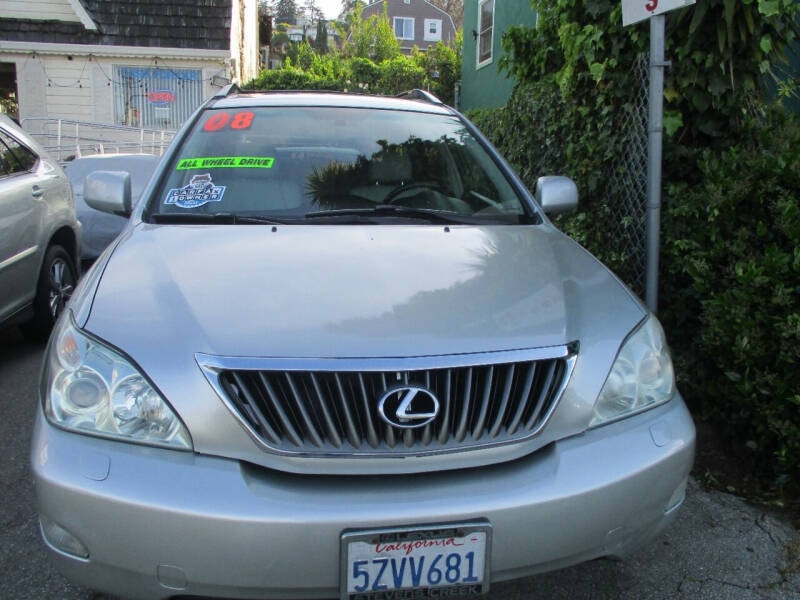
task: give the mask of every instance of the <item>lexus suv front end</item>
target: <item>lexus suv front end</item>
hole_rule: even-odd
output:
[[[564,178],[542,177],[534,198],[480,133],[458,113],[422,93],[403,99],[315,93],[230,93],[215,96],[189,120],[162,161],[123,233],[90,270],[52,333],[45,361],[31,453],[43,539],[60,571],[88,587],[127,597],[322,598],[384,599],[486,593],[491,583],[606,556],[623,556],[649,540],[670,522],[683,499],[694,450],[694,426],[676,387],[669,351],[659,322],[604,266],[550,223],[544,212],[566,210],[578,201],[574,184]],[[90,174],[84,188],[88,204],[120,215],[131,210],[129,188],[120,172]]]

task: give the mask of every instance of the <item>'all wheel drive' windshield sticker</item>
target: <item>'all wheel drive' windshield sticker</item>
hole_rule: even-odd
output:
[[[211,202],[216,202],[221,201],[225,191],[225,186],[214,186],[211,175],[207,173],[205,174],[194,175],[186,186],[179,188],[175,188],[170,190],[164,202],[167,205],[173,204],[182,208],[193,208],[201,206]]]
[[[259,168],[268,169],[272,167],[275,158],[267,157],[231,156],[233,157],[216,157],[188,158],[180,160],[175,170],[207,169],[212,168]]]

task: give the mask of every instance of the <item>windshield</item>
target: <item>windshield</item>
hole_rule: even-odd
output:
[[[284,222],[317,219],[332,210],[336,216],[364,214],[384,218],[415,218],[447,215],[464,218],[466,222],[521,222],[526,212],[512,186],[482,146],[456,117],[406,111],[329,107],[251,107],[239,109],[207,110],[199,119],[171,164],[163,187],[151,201],[147,214],[158,222],[180,222],[180,214],[192,214],[186,221],[202,219],[201,215],[272,218]]]

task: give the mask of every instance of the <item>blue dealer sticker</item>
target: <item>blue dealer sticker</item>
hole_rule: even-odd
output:
[[[207,173],[193,176],[186,186],[179,188],[175,188],[170,190],[164,202],[167,205],[173,204],[182,208],[193,208],[201,206],[211,202],[217,202],[222,200],[225,190],[225,186],[214,186],[211,175]]]

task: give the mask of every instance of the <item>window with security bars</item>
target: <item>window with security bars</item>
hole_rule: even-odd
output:
[[[120,125],[158,129],[177,129],[191,114],[203,100],[203,89],[202,72],[198,69],[187,69],[155,67],[114,66],[114,79],[115,122]]]
[[[492,60],[493,32],[493,24],[494,0],[484,0],[479,4],[478,45],[477,64],[480,65],[487,63]]]

